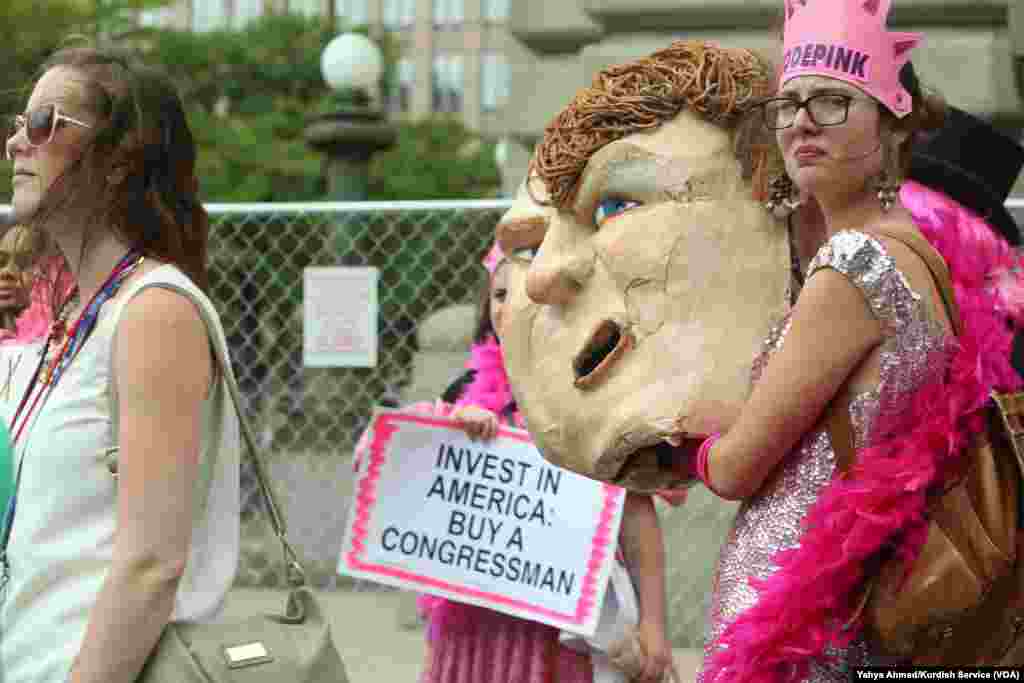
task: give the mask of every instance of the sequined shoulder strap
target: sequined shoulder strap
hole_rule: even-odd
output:
[[[929,271],[942,299],[947,314],[955,334],[959,336],[962,330],[959,313],[955,300],[950,273],[946,264],[942,258],[925,238],[915,232],[897,232],[882,228],[873,230],[874,234],[880,235],[901,243],[917,255],[924,263]]]
[[[954,332],[958,337],[961,331],[961,323],[953,292],[951,277],[947,266],[941,257],[923,236],[910,232],[896,232],[885,229],[873,229],[871,234],[889,238],[904,245],[918,256],[926,265],[939,292]],[[853,463],[855,456],[853,432],[849,414],[849,403],[847,399],[844,384],[827,408],[825,414],[825,423],[836,459],[837,471],[846,472]]]

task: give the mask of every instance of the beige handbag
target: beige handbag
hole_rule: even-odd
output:
[[[171,623],[166,626],[158,643],[137,680],[143,683],[347,683],[346,670],[332,639],[329,624],[314,594],[306,585],[305,574],[287,537],[285,521],[277,504],[243,412],[238,389],[228,358],[228,352],[207,307],[184,289],[161,283],[160,287],[176,291],[194,301],[204,320],[214,347],[218,369],[224,378],[239,420],[241,434],[266,505],[270,523],[282,547],[289,590],[281,596],[283,608],[281,614],[256,614],[239,620],[211,623]]]

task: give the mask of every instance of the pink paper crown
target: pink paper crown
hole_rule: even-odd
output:
[[[920,33],[889,32],[885,26],[893,0],[784,0],[786,13],[784,37],[784,57],[779,87],[794,77],[811,74],[830,77],[855,85],[875,98],[900,119],[912,110],[911,96],[899,81],[900,70],[908,62],[910,51],[924,40]]]
[[[489,274],[493,275],[498,266],[504,257],[504,254],[498,242],[496,240],[482,262]]]

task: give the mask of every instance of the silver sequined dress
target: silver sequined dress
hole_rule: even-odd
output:
[[[862,232],[844,231],[836,234],[822,247],[808,267],[808,278],[821,268],[831,268],[845,276],[862,293],[875,317],[882,323],[884,339],[880,349],[880,378],[876,389],[853,395],[849,409],[857,448],[871,443],[874,420],[886,411],[900,410],[914,390],[935,377],[945,366],[947,339],[942,323],[932,318],[928,304],[910,287],[880,243]],[[757,594],[747,581],[752,577],[767,578],[777,569],[772,560],[780,550],[797,547],[801,541],[801,521],[833,476],[837,460],[824,427],[819,425],[806,434],[756,495],[744,501],[721,551],[707,625],[705,660],[719,647],[717,641],[728,624],[757,601]],[[814,665],[808,682],[847,682],[851,666],[867,663],[868,652],[860,640],[843,652],[829,652],[837,657],[827,665]],[[769,360],[783,343],[790,324],[789,314],[771,332],[752,368],[752,379],[756,384]]]

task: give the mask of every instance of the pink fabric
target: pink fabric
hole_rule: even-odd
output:
[[[456,406],[469,405],[479,406],[499,415],[514,399],[503,362],[502,350],[494,335],[489,335],[484,342],[472,344],[470,359],[466,362],[467,367],[476,371],[473,380],[456,402]]]
[[[592,683],[593,675],[590,657],[558,644],[559,631],[554,627],[510,616],[468,604],[449,603],[442,625],[435,634],[434,625],[439,616],[435,613],[431,620],[430,656],[420,683],[484,683],[503,681],[522,683]]]
[[[716,492],[710,482],[708,468],[708,461],[711,449],[715,442],[717,442],[721,435],[720,433],[716,433],[707,437],[701,444],[696,457],[695,470],[694,474],[702,481],[709,490]]]
[[[900,70],[908,62],[911,50],[922,42],[923,36],[918,33],[889,32],[886,27],[892,0],[786,0],[786,14],[784,34],[784,54],[780,87],[793,78],[805,75],[820,75],[845,81],[861,89],[879,101],[897,117],[902,117],[911,112],[911,97],[899,81]]]
[[[74,280],[70,272],[64,266],[63,258],[59,256],[52,256],[41,262],[39,276],[35,279],[30,295],[29,307],[16,319],[16,331],[5,331],[0,337],[0,344],[21,343],[29,343],[41,339],[47,335],[54,318],[53,300],[61,301],[69,295],[74,286]],[[60,292],[59,298],[54,296],[55,292]]]
[[[480,683],[486,681],[513,681],[525,683],[592,683],[592,670],[589,656],[559,645],[559,630],[553,627],[480,607],[424,594],[418,597],[417,606],[428,621],[427,635],[431,655],[422,683]],[[477,371],[473,380],[456,402],[456,406],[472,405],[485,408],[499,415],[513,401],[498,342],[491,336],[483,344],[474,344],[467,366]],[[437,401],[433,408],[451,413],[452,407]],[[511,420],[511,426],[523,426],[518,412]],[[503,424],[510,424],[508,420],[501,418]]]
[[[496,240],[482,262],[489,274],[493,275],[504,256],[504,254],[498,242]]]
[[[1020,324],[1022,305],[1019,282],[1020,257],[977,216],[943,195],[908,181],[901,195],[922,232],[949,265],[963,327],[944,382],[922,386],[899,421],[910,429],[880,423],[881,432],[898,435],[861,450],[849,476],[832,480],[808,514],[800,546],[776,555],[777,571],[765,581],[754,582],[759,601],[730,624],[718,642],[724,647],[713,657],[704,670],[704,681],[773,683],[799,681],[808,675],[810,660],[823,658],[826,646],[850,644],[859,632],[858,624],[844,631],[842,627],[852,616],[850,597],[862,579],[862,564],[895,536],[902,538],[897,555],[909,569],[927,535],[923,514],[926,494],[962,468],[964,447],[985,425],[982,410],[992,389],[1015,390],[1022,383],[1010,365],[1012,334],[1008,319]]]
[[[429,594],[421,594],[417,600],[418,611],[429,621],[428,638],[430,642],[446,637],[446,633],[453,628],[456,632],[465,626],[463,616],[472,615],[472,612],[463,612],[462,608],[468,605]],[[482,391],[478,384],[490,386],[494,378],[489,376],[493,369],[476,374],[473,381],[454,406],[437,400],[434,405],[435,414],[449,415],[456,406],[481,404],[463,401],[466,395],[479,395]],[[521,417],[517,412],[510,422],[499,415],[499,422],[506,426],[521,426]],[[477,362],[479,358],[475,355],[468,365],[478,368]],[[483,394],[490,396],[492,391],[483,389]],[[504,377],[504,369],[502,364],[500,374]],[[479,345],[474,345],[475,351]]]

